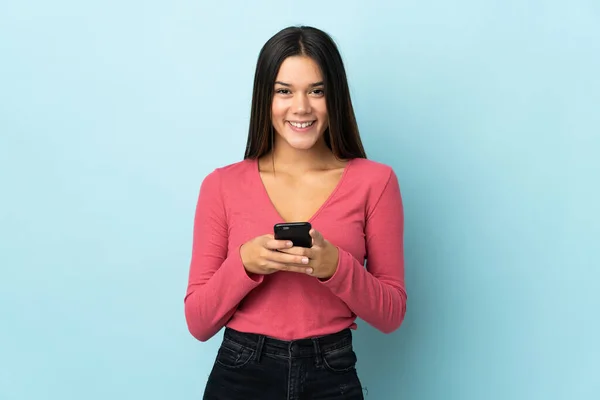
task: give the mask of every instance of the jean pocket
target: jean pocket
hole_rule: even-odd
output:
[[[216,361],[219,365],[229,368],[240,368],[247,364],[250,361],[254,354],[254,350],[230,341],[225,340],[220,347],[217,354]]]
[[[330,370],[334,372],[346,372],[355,369],[357,360],[357,357],[351,345],[350,345],[343,348],[332,350],[322,354],[323,357],[324,365]]]

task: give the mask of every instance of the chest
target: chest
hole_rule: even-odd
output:
[[[320,209],[326,206],[329,200],[334,194],[340,182],[343,173],[343,169],[332,170],[309,174],[299,177],[294,177],[283,174],[261,174],[261,178],[268,197],[273,207],[278,213],[284,221],[292,222],[295,221],[308,221],[320,211]]]
[[[280,173],[273,181],[268,174],[256,173],[245,177],[234,184],[223,186],[224,211],[227,218],[228,240],[228,253],[233,256],[238,253],[240,245],[260,235],[273,234],[273,227],[275,223],[307,221],[329,241],[349,252],[358,260],[364,260],[366,253],[365,231],[366,227],[366,187],[364,179],[357,179],[340,171],[326,175],[308,175],[300,179],[284,179]]]

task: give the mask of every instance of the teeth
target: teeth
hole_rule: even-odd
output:
[[[290,124],[295,127],[300,128],[305,128],[312,125],[314,121],[312,122],[299,123],[293,122],[290,121]]]

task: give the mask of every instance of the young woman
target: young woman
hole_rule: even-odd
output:
[[[280,31],[263,46],[257,63],[246,153],[242,161],[216,169],[205,178],[201,186],[194,223],[194,236],[188,288],[185,298],[185,315],[190,333],[200,341],[207,341],[225,326],[224,337],[205,390],[204,399],[246,400],[269,399],[363,399],[363,391],[357,373],[351,333],[357,316],[386,334],[401,326],[405,314],[407,297],[404,284],[403,230],[403,208],[397,177],[390,167],[367,159],[359,136],[342,59],[332,39],[325,32],[309,27],[292,27]],[[286,240],[274,240],[274,224],[293,221],[311,223],[312,248],[296,247]]]

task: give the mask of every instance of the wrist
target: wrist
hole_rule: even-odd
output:
[[[339,249],[331,244],[328,244],[329,249],[328,250],[328,254],[326,266],[327,275],[319,279],[325,281],[330,279],[336,273],[339,261]]]
[[[247,253],[247,243],[243,243],[239,248],[239,252],[240,260],[245,270],[249,273],[248,268],[248,262],[249,264]]]

